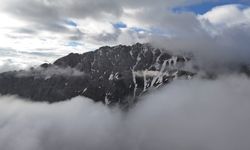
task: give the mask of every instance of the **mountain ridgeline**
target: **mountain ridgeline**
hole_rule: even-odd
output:
[[[191,72],[185,71],[184,64],[190,59],[184,56],[179,56],[173,55],[163,49],[154,48],[149,44],[142,44],[138,43],[131,46],[120,45],[112,47],[107,46],[99,48],[99,49],[81,54],[72,53],[55,61],[53,64],[43,64],[39,67],[26,70],[13,71],[0,74],[0,94],[5,95],[15,95],[35,101],[46,101],[51,103],[66,100],[78,96],[84,96],[99,102],[100,101],[108,105],[119,104],[119,105],[128,106],[133,104],[139,96],[153,89],[161,87],[167,84],[177,78],[184,78],[188,79],[195,75]]]

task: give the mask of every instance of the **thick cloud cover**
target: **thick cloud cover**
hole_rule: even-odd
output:
[[[170,37],[158,37],[154,36],[150,39],[155,45],[163,47],[175,52],[182,51],[180,52],[192,53],[197,61],[203,68],[212,69],[216,68],[221,69],[225,68],[225,66],[229,66],[243,64],[250,65],[249,55],[250,57],[250,50],[248,44],[248,39],[250,39],[250,25],[249,21],[250,15],[250,7],[244,7],[241,5],[232,4],[232,5],[219,6],[214,8],[203,15],[199,15],[194,18],[194,15],[189,15],[190,19],[184,23],[184,19],[180,18],[179,22],[176,23],[183,25],[183,29],[179,31],[178,24],[176,30],[181,32],[178,34],[174,34]],[[180,14],[183,16],[184,14]]]
[[[174,51],[182,50],[183,51],[194,52],[198,59],[206,60],[206,64],[220,60],[220,64],[249,62],[248,56],[249,56],[248,40],[250,36],[250,13],[249,3],[245,1],[239,1],[240,4],[232,4],[219,6],[215,7],[203,14],[197,14],[191,11],[175,11],[175,9],[186,7],[207,2],[216,4],[217,0],[213,1],[205,0],[191,0],[187,2],[186,0],[168,0],[167,2],[163,0],[152,1],[148,0],[142,2],[138,0],[128,0],[124,1],[120,0],[72,0],[3,0],[0,9],[0,15],[1,19],[0,28],[0,38],[1,44],[0,48],[7,52],[14,52],[15,57],[11,57],[1,56],[5,59],[11,59],[14,63],[29,65],[34,63],[37,64],[41,62],[50,61],[71,52],[76,52],[80,53],[92,50],[104,45],[127,44],[131,44],[137,42],[152,42],[159,46],[163,46]],[[29,55],[38,59],[30,59],[32,63],[18,61],[25,55]],[[118,22],[124,23],[126,27],[120,28],[113,25]],[[40,55],[46,55],[47,59],[44,58]]]
[[[41,103],[34,103],[12,96],[0,96],[0,150],[54,150],[59,149],[66,150],[70,149],[75,150],[81,149],[90,150],[115,150],[119,149],[148,150],[156,149],[185,150],[193,149],[221,150],[250,149],[250,132],[249,128],[250,122],[250,103],[249,98],[250,80],[244,76],[238,75],[224,76],[212,81],[196,78],[189,81],[175,81],[159,91],[145,97],[133,108],[125,113],[116,108],[109,108],[99,103],[94,103],[90,100],[82,97],[77,97],[67,101],[53,104]],[[189,5],[186,0],[154,1],[147,0],[142,3],[138,0],[117,1],[97,0],[72,1],[68,0],[3,0],[0,9],[0,16],[2,20],[0,24],[0,72],[21,68],[26,68],[31,65],[49,62],[70,52],[83,52],[95,49],[101,45],[128,44],[136,42],[151,42],[157,46],[163,47],[175,52],[181,51],[187,53],[192,53],[202,69],[222,70],[226,66],[241,64],[249,64],[250,14],[249,6],[235,4],[216,7],[203,14],[197,14],[190,12],[174,12],[173,8]],[[126,28],[116,28],[112,25],[120,21],[125,24]],[[200,3],[200,0],[191,0],[192,4]]]
[[[168,149],[173,150],[201,149],[214,150],[236,150],[234,149],[248,150],[250,146],[249,142],[250,138],[249,128],[250,120],[249,114],[250,108],[249,94],[250,84],[250,80],[244,76],[237,75],[223,76],[216,80],[212,81],[199,79],[195,79],[188,81],[183,80],[177,81],[151,95],[146,96],[133,108],[128,112],[122,112],[115,108],[109,108],[99,103],[93,103],[92,101],[82,97],[78,97],[74,98],[70,101],[52,104],[40,103],[34,103],[22,100],[13,96],[0,97],[0,150],[52,150],[59,149],[66,150],[70,149],[75,150],[82,149],[89,150],[108,149],[106,150],[127,149],[137,149],[149,150],[153,149],[162,150]]]
[[[61,56],[65,55],[71,52],[81,53],[92,50],[104,45],[131,44],[138,42],[151,42],[158,46],[166,48],[173,51],[180,51],[191,52],[195,54],[197,59],[203,60],[200,65],[209,64],[210,68],[216,68],[213,66],[228,65],[235,63],[249,63],[249,55],[248,40],[250,37],[250,13],[249,3],[243,1],[239,1],[240,4],[233,4],[218,6],[211,9],[203,14],[197,14],[191,11],[175,11],[175,9],[191,6],[197,4],[218,2],[217,0],[213,1],[192,0],[187,2],[186,0],[161,0],[153,1],[147,0],[142,2],[137,0],[128,0],[124,1],[120,0],[52,0],[3,0],[0,9],[0,13],[1,20],[0,27],[0,53],[9,54],[0,56],[0,65],[3,66],[7,59],[11,61],[15,64],[29,66],[33,64],[38,64],[42,62],[50,62]],[[125,24],[125,27],[113,26],[118,22]],[[28,59],[21,59],[24,57]]]

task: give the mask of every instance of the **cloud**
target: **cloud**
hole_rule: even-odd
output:
[[[45,62],[51,62],[60,56],[57,55],[57,54],[49,49],[47,51],[46,49],[38,50],[31,52],[27,51],[17,50],[7,47],[0,47],[0,56],[1,54],[0,61],[0,72],[12,71],[14,70],[27,69],[32,66],[35,67],[40,65]]]
[[[187,53],[192,53],[197,61],[196,63],[203,68],[214,71],[215,69],[219,70],[228,69],[228,66],[235,66],[243,64],[249,65],[250,63],[248,56],[250,55],[250,51],[248,47],[248,41],[246,40],[250,38],[250,28],[249,15],[248,10],[249,12],[250,8],[246,6],[244,8],[237,5],[223,5],[225,6],[216,7],[210,11],[202,15],[197,16],[193,14],[188,15],[190,17],[189,21],[185,21],[185,19],[180,19],[177,24],[181,24],[187,26],[182,28],[176,24],[176,31],[179,31],[178,34],[173,34],[172,36],[168,37],[151,36],[151,42],[158,46],[164,47],[174,52],[178,52],[179,51]],[[176,14],[177,16],[181,15],[183,14]],[[168,28],[164,29],[167,30]]]
[[[62,56],[65,52],[80,52],[80,53],[95,49],[104,45],[111,45],[125,43],[136,36],[136,41],[145,41],[141,34],[133,33],[129,29],[125,30],[116,30],[113,24],[120,21],[128,21],[130,28],[139,23],[139,27],[144,27],[142,22],[139,15],[146,16],[138,13],[134,15],[127,12],[139,12],[136,10],[141,10],[145,11],[150,10],[162,10],[179,5],[188,5],[201,2],[201,0],[193,0],[188,3],[184,0],[169,0],[167,3],[162,0],[158,0],[155,2],[148,0],[144,1],[143,4],[137,0],[130,0],[126,1],[118,0],[112,0],[108,1],[104,0],[86,0],[82,1],[74,0],[56,0],[52,1],[48,0],[26,0],[22,1],[18,0],[4,0],[0,8],[1,16],[0,33],[0,39],[3,44],[2,47],[9,47],[16,50],[22,49],[28,51],[35,51],[42,48],[51,50]],[[75,47],[66,46],[70,40],[81,43],[81,46]]]
[[[11,71],[19,69],[24,69],[27,67],[25,66],[21,66],[18,64],[13,63],[11,60],[6,60],[4,61],[0,61],[0,73],[4,72]]]
[[[46,68],[44,68],[40,67],[35,69],[23,70],[19,72],[16,73],[17,77],[27,77],[32,76],[36,78],[43,78],[48,79],[54,76],[74,77],[77,77],[84,76],[84,73],[76,69],[68,67],[64,68],[62,68],[54,66],[50,66]]]
[[[205,19],[209,21],[212,24],[218,26],[228,26],[226,27],[236,26],[240,24],[247,25],[249,25],[250,21],[249,20],[250,16],[249,12],[250,10],[246,6],[237,4],[232,4],[230,5],[218,6],[209,11],[202,15],[201,14],[201,19]]]
[[[225,65],[230,66],[237,64],[250,64],[248,57],[249,55],[248,40],[250,37],[250,8],[246,5],[234,4],[219,6],[213,8],[204,14],[196,14],[192,12],[174,12],[172,8],[202,3],[205,1],[197,0],[188,1],[182,0],[171,0],[167,2],[162,0],[153,1],[147,0],[143,2],[136,0],[119,1],[91,0],[78,1],[60,0],[51,1],[47,0],[27,0],[20,2],[20,0],[5,0],[0,7],[2,21],[0,25],[0,40],[3,44],[2,47],[7,47],[14,50],[29,53],[44,51],[48,54],[56,54],[57,57],[63,56],[71,52],[78,53],[83,53],[87,51],[94,50],[101,46],[107,45],[111,46],[119,44],[133,44],[136,42],[151,42],[158,47],[163,47],[174,52],[184,51],[186,53],[193,53],[198,64],[204,68],[204,66],[209,70],[225,68]],[[47,56],[47,60],[42,57],[38,57],[34,55],[35,64],[46,61],[52,61],[56,59],[55,55]],[[127,28],[118,28],[114,26],[117,23],[123,23]],[[10,60],[14,61],[22,59],[21,54]],[[33,63],[25,63],[26,66]]]
[[[100,103],[93,103],[92,101],[85,98],[78,97],[66,102],[49,105],[45,103],[33,103],[21,100],[14,97],[1,97],[0,132],[0,148],[3,150],[40,150],[47,149],[49,150],[60,149],[64,150],[69,149],[110,149],[116,147],[116,140],[118,135],[115,135],[117,126],[119,128],[119,112],[116,114]]]
[[[134,144],[137,143],[141,143],[141,149],[207,149],[212,150],[219,149],[223,150],[238,149],[248,149],[250,145],[247,141],[250,137],[247,128],[249,121],[248,113],[249,95],[245,89],[245,88],[249,88],[249,79],[242,77],[233,76],[229,77],[222,77],[215,81],[204,80],[196,79],[188,81],[177,81],[167,87],[161,91],[154,93],[142,101],[137,106],[132,113],[131,126],[130,130],[135,136]]]
[[[172,149],[185,150],[189,149],[230,150],[240,149],[245,150],[250,148],[249,141],[250,137],[249,128],[250,119],[248,114],[250,105],[249,96],[250,80],[243,76],[233,75],[231,76],[222,76],[218,79],[213,81],[209,80],[195,79],[189,81],[181,80],[174,82],[166,87],[150,95],[143,97],[139,103],[133,108],[127,112],[122,112],[115,108],[110,108],[100,103],[95,103],[86,98],[80,97],[73,98],[72,100],[53,104],[41,103],[34,103],[12,96],[0,97],[0,150],[35,150],[75,149],[95,150],[102,149],[106,150],[127,149],[140,149],[147,150],[155,149],[159,150]]]
[[[164,149],[178,150],[197,149],[222,150],[249,149],[250,134],[248,129],[250,121],[249,114],[250,107],[249,98],[250,80],[244,76],[234,75],[230,76],[221,76],[213,81],[196,78],[189,81],[176,81],[151,95],[144,96],[139,103],[128,112],[122,112],[116,108],[109,108],[100,103],[94,103],[87,98],[77,97],[64,102],[51,104],[43,103],[35,103],[12,96],[0,96],[0,150],[40,150],[71,149],[76,150],[80,149],[93,150],[101,149],[105,150],[128,149],[155,149],[159,150]],[[45,0],[5,0],[0,7],[1,12],[0,37],[1,44],[0,53],[0,72],[21,68],[52,61],[57,57],[62,56],[70,52],[76,52],[80,53],[92,50],[102,45],[113,45],[118,43],[129,44],[136,42],[152,42],[157,46],[163,47],[174,52],[182,51],[193,54],[200,68],[214,71],[222,70],[227,66],[242,64],[250,64],[249,60],[250,18],[250,10],[249,6],[229,5],[216,7],[204,14],[198,15],[191,12],[176,13],[171,11],[173,6],[188,5],[186,0],[156,1],[147,0],[142,2],[138,0],[119,1],[89,0],[82,1],[58,0],[53,1]],[[120,21],[126,24],[126,28],[116,28],[112,25]],[[58,74],[64,70],[58,70],[47,74]],[[201,0],[192,0],[191,3],[199,3]]]

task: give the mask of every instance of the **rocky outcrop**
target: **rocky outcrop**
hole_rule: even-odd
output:
[[[24,71],[17,71],[7,72],[0,74],[0,93],[4,95],[7,94],[15,94],[21,97],[28,98],[34,101],[41,101],[56,102],[65,100],[80,95],[88,97],[96,101],[101,101],[106,104],[121,104],[125,106],[133,104],[136,98],[151,89],[158,88],[170,82],[176,78],[189,78],[193,76],[193,73],[183,70],[185,63],[190,60],[184,56],[175,56],[162,49],[153,48],[150,44],[142,44],[138,43],[131,46],[120,45],[112,47],[106,46],[93,51],[82,54],[76,54],[72,53],[55,61],[53,64],[43,64],[39,67]]]

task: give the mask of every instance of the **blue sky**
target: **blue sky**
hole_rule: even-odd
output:
[[[124,23],[120,21],[113,24],[114,29],[115,28],[127,28],[127,25]]]
[[[187,12],[187,11],[189,12],[193,12],[197,14],[203,14],[215,7],[218,6],[226,5],[231,4],[239,4],[243,6],[245,5],[248,6],[250,5],[250,0],[215,0],[217,1],[213,0],[215,1],[211,1],[203,2],[198,4],[182,7],[177,7],[173,8],[173,11],[178,12],[184,12],[182,11]]]
[[[77,23],[73,22],[75,21],[69,20],[65,20],[65,23],[70,26],[75,27],[77,27]]]

